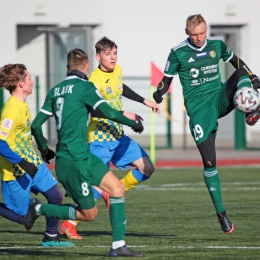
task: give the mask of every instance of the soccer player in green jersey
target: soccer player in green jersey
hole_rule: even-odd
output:
[[[189,37],[184,41],[172,48],[168,57],[164,72],[164,76],[153,95],[156,102],[159,103],[163,100],[162,96],[166,93],[174,76],[178,74],[182,85],[185,105],[190,119],[189,124],[191,133],[202,157],[204,168],[203,174],[205,182],[216,210],[217,215],[220,223],[221,229],[228,234],[234,232],[234,225],[229,219],[222,201],[221,188],[216,162],[215,139],[218,128],[218,119],[230,113],[234,108],[233,101],[233,97],[238,88],[249,87],[259,88],[260,84],[259,80],[250,70],[244,62],[240,59],[228,48],[224,42],[217,38],[211,37],[207,38],[207,26],[206,22],[200,14],[188,16],[186,23],[186,33]],[[222,84],[219,69],[219,60],[221,59],[230,63],[237,69],[226,82]],[[257,121],[257,115],[250,119]]]
[[[149,157],[142,147],[132,139],[124,134],[123,126],[113,121],[108,119],[97,109],[91,111],[91,119],[88,128],[88,141],[91,153],[98,157],[109,167],[111,161],[120,170],[131,168],[124,178],[121,179],[126,191],[130,190],[140,183],[149,179],[154,171],[154,167]],[[136,93],[129,87],[123,83],[122,69],[117,63],[118,52],[116,43],[107,37],[103,37],[95,44],[96,52],[96,58],[99,62],[99,66],[90,74],[89,80],[94,84],[101,94],[111,107],[119,111],[131,119],[139,118],[141,117],[133,113],[122,111],[123,105],[122,97],[124,97],[143,104],[148,107],[153,109],[154,112],[159,112],[159,106],[155,102],[147,100]],[[77,233],[76,228],[77,222],[71,220],[67,220],[62,223],[58,232],[65,234],[71,239],[77,239],[82,238]],[[94,187],[94,196],[96,200],[108,193]]]
[[[37,115],[32,124],[32,131],[39,149],[43,150],[47,149],[42,132],[42,124],[51,116],[55,116],[58,136],[58,142],[56,148],[56,174],[66,191],[66,195],[72,198],[77,205],[61,205],[41,204],[36,198],[29,207],[25,220],[25,223],[30,229],[39,215],[43,215],[60,219],[70,219],[75,220],[90,221],[94,220],[98,212],[94,199],[93,192],[91,186],[92,184],[100,187],[111,194],[110,203],[110,220],[112,228],[112,246],[108,256],[112,257],[123,256],[131,256],[140,257],[145,255],[134,251],[126,247],[124,238],[126,229],[124,186],[108,167],[98,158],[90,153],[89,146],[86,140],[87,130],[88,115],[91,109],[99,109],[108,118],[114,121],[131,127],[136,132],[140,133],[144,130],[141,121],[128,119],[122,113],[111,108],[103,98],[92,82],[89,82],[87,76],[89,69],[89,63],[87,54],[83,51],[79,49],[74,49],[68,53],[68,70],[66,79],[54,87],[50,90],[40,111]]]

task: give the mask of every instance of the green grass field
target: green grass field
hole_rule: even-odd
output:
[[[207,190],[202,178],[202,170],[198,168],[186,169],[156,170],[152,178],[126,194],[127,228],[126,241],[129,247],[145,254],[147,259],[260,259],[260,167],[255,167],[233,168],[218,168],[222,184],[223,200],[230,218],[235,223],[235,233],[228,235],[222,232]],[[102,199],[98,202],[99,214],[96,220],[90,223],[79,223],[78,228],[79,234],[85,236],[83,240],[74,241],[77,247],[64,249],[58,248],[44,248],[40,246],[45,228],[45,218],[40,216],[31,231],[27,232],[24,227],[0,217],[0,259],[83,259],[106,259],[111,243],[109,217]],[[116,172],[120,178],[127,172]],[[43,197],[39,195],[39,200],[46,201]],[[72,202],[66,198],[64,202]]]

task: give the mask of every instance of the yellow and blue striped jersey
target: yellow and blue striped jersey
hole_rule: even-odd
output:
[[[27,102],[22,102],[15,97],[11,96],[5,104],[1,112],[0,125],[0,139],[7,142],[11,150],[26,160],[38,166],[43,163],[41,159],[33,149],[31,131],[31,117]],[[16,164],[14,164],[5,159],[4,157],[0,156],[0,170],[3,182],[4,181],[16,180],[16,177],[24,175],[26,173]]]
[[[99,91],[108,104],[113,108],[119,111],[123,110],[122,109],[122,94],[123,90],[122,73],[121,67],[117,64],[112,72],[105,72],[97,68],[92,72],[89,78],[89,81],[93,82],[93,83]],[[88,129],[88,143],[96,141],[100,142],[107,141],[109,142],[121,138],[124,133],[122,125],[119,124],[111,120],[102,118],[92,117],[89,124]]]

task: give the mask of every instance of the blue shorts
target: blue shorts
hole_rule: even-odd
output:
[[[57,182],[50,171],[47,167],[45,163],[42,163],[39,167],[37,172],[33,180],[27,173],[21,177],[17,177],[16,180],[6,181],[2,181],[2,190],[4,202],[5,206],[17,214],[21,215],[25,215],[27,213],[30,196],[30,192],[31,192],[37,195],[40,191],[42,194],[57,184]]]
[[[123,136],[123,137],[115,141],[111,142],[105,142],[107,141],[99,142],[96,141],[89,144],[91,153],[95,155],[99,158],[109,167],[110,160],[117,168],[122,170],[131,167],[133,162],[139,159],[144,157],[148,157],[147,153],[142,149],[140,145],[133,140],[127,136]]]

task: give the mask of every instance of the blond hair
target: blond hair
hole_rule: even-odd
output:
[[[206,25],[206,22],[202,15],[200,14],[196,14],[194,15],[190,15],[186,20],[186,30],[192,29],[196,27],[202,23],[205,23]]]

